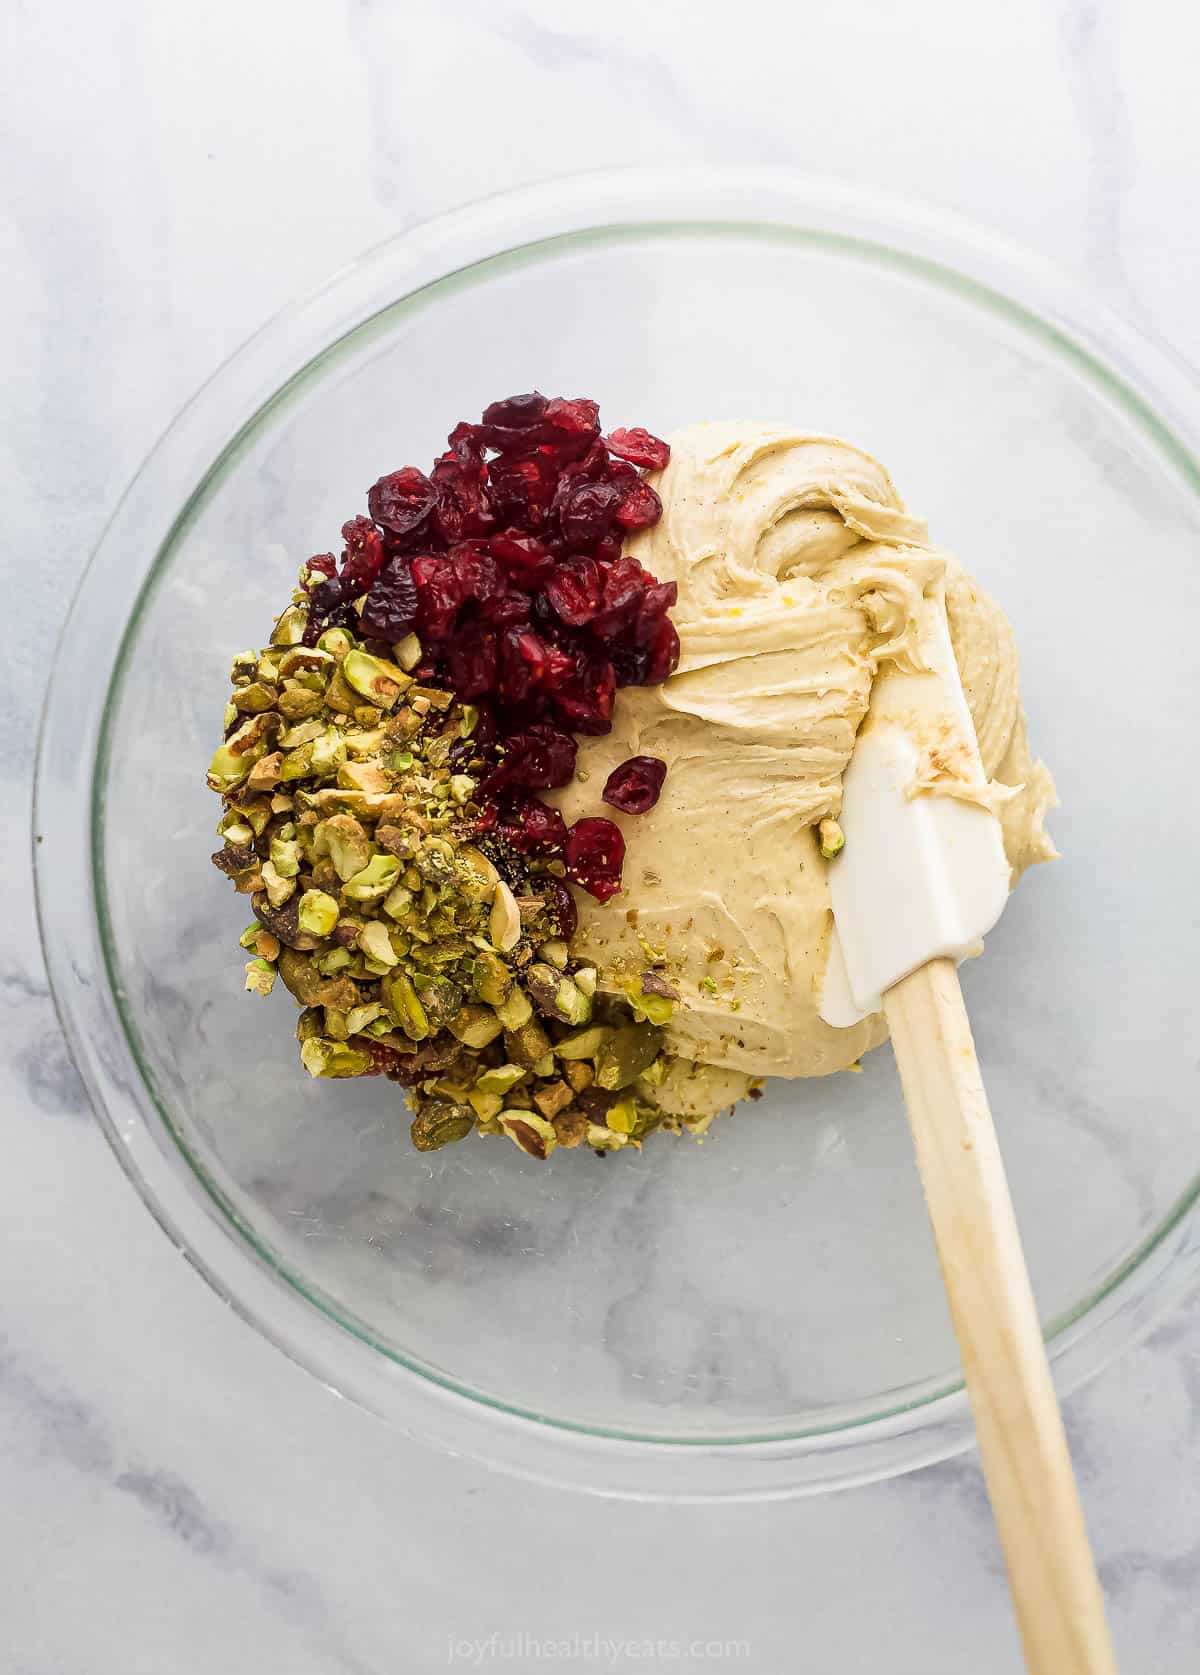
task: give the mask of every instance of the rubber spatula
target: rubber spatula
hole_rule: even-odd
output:
[[[957,963],[980,948],[1007,900],[1010,872],[949,637],[943,594],[927,595],[919,632],[926,674],[883,665],[844,778],[843,849],[828,866],[835,929],[820,1011],[828,1023],[844,1027],[882,1009],[889,1027],[975,1424],[983,1469],[1004,1554],[1027,1668],[1035,1675],[1116,1675],[1104,1609],[1005,1174],[958,979]]]

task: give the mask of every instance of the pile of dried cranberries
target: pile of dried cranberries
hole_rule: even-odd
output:
[[[418,679],[447,686],[479,712],[470,748],[491,764],[478,786],[483,831],[494,831],[519,851],[563,859],[568,877],[603,902],[619,889],[625,840],[607,818],[582,818],[568,832],[560,815],[532,793],[568,784],[575,767],[575,734],[598,735],[610,732],[614,695],[620,686],[661,684],[678,664],[679,640],[668,614],[676,601],[676,583],[662,583],[621,551],[624,536],[659,521],[662,501],[638,469],[660,470],[669,462],[669,445],[639,429],[620,429],[601,437],[598,406],[588,399],[547,398],[536,392],[493,402],[477,423],[460,422],[428,475],[409,465],[380,479],[368,493],[368,512],[345,523],[340,570],[331,553],[309,560],[309,645],[329,626],[348,626],[381,656],[415,632],[421,645]],[[655,758],[635,757],[614,771],[604,789],[604,801],[626,813],[642,813],[656,803],[666,768]],[[564,888],[561,915],[573,929],[575,908]]]

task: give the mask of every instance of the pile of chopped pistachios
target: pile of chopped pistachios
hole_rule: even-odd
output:
[[[307,648],[305,604],[296,601],[278,620],[269,647],[235,657],[224,741],[212,759],[207,782],[225,804],[214,863],[251,902],[256,918],[242,934],[248,991],[267,996],[279,978],[302,1008],[297,1030],[303,1067],[314,1077],[386,1076],[409,1091],[414,1146],[431,1151],[472,1133],[505,1134],[530,1155],[544,1160],[555,1147],[587,1146],[600,1153],[639,1144],[656,1127],[679,1128],[653,1101],[667,1069],[662,1030],[679,998],[653,962],[606,989],[593,966],[574,960],[559,919],[564,864],[512,849],[488,823],[474,793],[489,764],[473,743],[477,710],[415,680],[423,652],[414,634],[393,648],[393,661],[370,653],[346,627],[331,627]]]

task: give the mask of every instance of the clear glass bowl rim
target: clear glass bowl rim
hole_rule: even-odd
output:
[[[616,170],[568,177],[493,196],[416,227],[369,252],[256,333],[195,395],[164,434],[127,490],[85,570],[60,639],[43,714],[35,790],[34,855],[39,919],[55,1005],[99,1122],[125,1171],[167,1235],[235,1311],[333,1389],[432,1443],[527,1477],[602,1493],[649,1499],[775,1498],[875,1480],[950,1456],[970,1445],[973,1431],[963,1389],[929,1386],[902,1403],[833,1430],[716,1441],[606,1434],[498,1406],[386,1356],[275,1267],[184,1159],[146,1087],[111,983],[98,906],[93,810],[99,820],[104,720],[124,641],[164,556],[205,490],[298,380],[363,327],[425,289],[487,262],[565,238],[708,227],[813,239],[905,266],[1006,311],[1081,365],[1126,407],[1200,493],[1200,392],[1185,362],[1078,291],[1038,257],[944,211],[847,185],[770,169]],[[1160,1225],[1092,1295],[1047,1329],[1056,1385],[1069,1391],[1147,1329],[1200,1271],[1200,1183],[1197,1176]],[[70,673],[89,668],[105,701],[82,710]]]

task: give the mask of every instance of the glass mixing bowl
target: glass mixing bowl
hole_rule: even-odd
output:
[[[609,1493],[705,1497],[785,1494],[892,1473],[965,1447],[970,1426],[890,1052],[872,1054],[862,1074],[772,1086],[763,1102],[715,1125],[703,1144],[664,1137],[619,1159],[561,1153],[542,1167],[501,1139],[415,1154],[400,1093],[386,1082],[312,1083],[298,1069],[290,996],[245,997],[236,938],[249,914],[208,861],[218,809],[204,782],[235,649],[263,640],[304,556],[337,545],[339,525],[382,472],[433,456],[453,421],[518,388],[593,395],[608,420],[669,429],[701,417],[780,417],[855,440],[887,463],[905,497],[1004,603],[1017,630],[1033,743],[1054,769],[1063,801],[1052,828],[1065,858],[1028,876],[965,982],[1057,1376],[1067,1389],[1125,1342],[1197,1269],[1195,764],[1200,513],[1196,393],[1184,369],[1021,255],[935,213],[770,173],[712,172],[588,176],[493,199],[415,230],[371,254],[249,342],[181,414],[127,493],[88,570],[66,628],[45,716],[37,810],[39,897],[49,967],[66,1031],[113,1149],[162,1226],[236,1309],[332,1386],[422,1436],[520,1472]],[[737,831],[711,831],[736,864]]]

